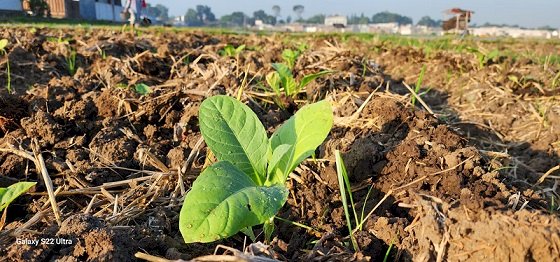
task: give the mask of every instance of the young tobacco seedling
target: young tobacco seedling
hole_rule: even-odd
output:
[[[288,66],[290,70],[293,70],[294,67],[297,60],[297,59],[301,53],[299,50],[295,50],[295,51],[290,49],[286,49],[282,52],[281,56]]]
[[[9,57],[5,49],[8,43],[8,40],[6,39],[0,39],[0,54],[6,55],[6,61],[7,67],[6,65],[7,81],[7,85],[6,87],[8,92],[11,93],[12,93],[11,86],[11,75],[10,68]]]
[[[276,70],[274,72],[270,72],[266,77],[266,81],[278,97],[282,96],[281,95],[281,88],[285,89],[284,90],[284,94],[288,97],[294,97],[304,88],[312,81],[321,76],[331,73],[331,71],[323,71],[313,74],[305,75],[298,84],[293,75],[291,70],[288,65],[281,63],[275,63],[271,66]]]
[[[302,107],[299,111],[282,125],[269,139],[264,127],[250,108],[237,100],[227,96],[215,96],[207,99],[201,104],[199,112],[200,130],[206,143],[219,161],[203,171],[194,182],[186,196],[180,214],[179,227],[185,243],[200,242],[210,242],[229,237],[245,229],[270,221],[287,200],[288,191],[285,185],[288,175],[320,145],[328,135],[333,123],[332,107],[328,101],[323,101]]]

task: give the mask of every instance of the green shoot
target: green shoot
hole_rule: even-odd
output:
[[[394,239],[393,239],[390,244],[386,252],[384,257],[383,262],[387,262],[388,259],[393,246],[394,246]]]
[[[301,52],[298,50],[295,51],[290,49],[285,49],[282,53],[282,57],[285,62],[290,70],[293,70],[294,67],[298,57],[300,56]]]
[[[7,66],[6,65],[7,81],[7,85],[6,87],[9,93],[12,93],[11,84],[11,77],[10,66],[9,57],[5,49],[8,43],[8,40],[6,39],[1,39],[0,42],[0,53],[6,56],[6,60]]]
[[[68,72],[72,77],[76,72],[76,52],[74,49],[70,49],[68,56],[65,57],[66,64]]]
[[[556,88],[560,82],[559,79],[560,81],[560,70],[555,76],[552,81],[551,87],[554,88]]]
[[[263,226],[263,228],[265,239],[265,243],[270,243],[272,239],[272,235],[274,231],[275,227],[274,221],[274,217],[272,217],[266,221]]]
[[[426,65],[423,65],[420,73],[416,83],[415,86],[415,94],[417,94],[418,96],[421,87],[422,85],[423,80],[426,68]],[[416,102],[416,96],[411,96],[411,104],[414,106]]]
[[[361,213],[360,218],[360,223],[357,223],[358,227],[357,225],[358,230],[362,230],[362,226],[365,218],[364,213],[365,215],[365,210],[367,201],[369,198],[371,192],[373,188],[373,185],[369,187],[368,191],[364,200],[364,204],[363,204]]]
[[[362,62],[362,70],[361,77],[364,78],[367,72],[367,61],[364,59]]]
[[[338,179],[341,198],[345,214],[347,224],[353,248],[357,251],[359,248],[352,232],[353,232],[348,206],[345,189],[350,193],[350,199],[352,199],[351,194],[351,189],[346,181],[348,181],[348,178],[345,166],[343,160],[341,156],[340,151],[336,150],[335,153],[337,171],[337,175]],[[354,204],[352,202],[352,207],[354,210],[354,214],[356,217],[356,213],[354,208]],[[357,216],[356,219],[357,221]]]

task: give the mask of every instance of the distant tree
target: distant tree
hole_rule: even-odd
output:
[[[158,4],[154,7],[160,11],[160,15],[157,18],[163,21],[165,21],[169,19],[169,17],[168,13],[169,9],[165,6],[160,4]]]
[[[272,7],[273,14],[276,18],[277,20],[279,16],[280,17],[281,10],[280,6],[276,5],[275,5],[273,6]]]
[[[146,8],[143,10],[144,14],[150,17],[156,18],[160,16],[161,11],[150,4],[147,4]]]
[[[290,24],[292,21],[292,17],[291,16],[287,16],[286,21],[287,24]]]
[[[323,14],[318,14],[311,17],[304,21],[307,23],[312,24],[324,24],[325,19],[325,15]]]
[[[213,22],[216,21],[215,15],[212,12],[210,7],[205,5],[197,5],[196,8],[197,15],[200,22],[203,23]]]
[[[169,9],[165,6],[160,4],[155,5],[157,6],[152,6],[149,3],[143,12],[148,16],[151,17],[155,18],[159,20],[165,21],[169,19],[168,10]]]
[[[253,19],[256,20],[262,20],[264,23],[269,24],[276,24],[276,17],[271,15],[269,15],[263,10],[258,10],[253,13]]]
[[[200,26],[204,24],[199,20],[199,19],[197,11],[191,8],[189,8],[185,15],[185,24],[188,26]]]
[[[432,19],[432,18],[428,16],[423,16],[417,23],[417,25],[431,27],[439,27],[441,22],[442,21],[437,21]]]
[[[304,6],[302,5],[294,5],[293,10],[296,15],[298,20],[301,20],[302,19],[302,15],[304,11]]]
[[[358,22],[360,24],[368,24],[370,21],[369,17],[365,16],[364,13],[362,13]]]
[[[368,24],[369,22],[369,18],[362,13],[360,16],[354,15],[348,17],[348,24]]]
[[[234,12],[231,14],[222,16],[220,19],[220,23],[225,26],[236,26],[240,27],[245,25],[248,24],[249,19],[248,19],[247,15],[246,15],[242,12],[236,11],[238,12]]]
[[[398,14],[385,11],[386,12],[381,12],[374,15],[373,16],[371,20],[371,23],[397,23],[400,25],[408,24],[412,24],[413,20],[409,17]]]

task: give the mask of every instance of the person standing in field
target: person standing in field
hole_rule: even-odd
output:
[[[126,0],[126,2],[124,6],[123,13],[128,13],[129,15],[128,19],[131,27],[131,31],[133,31],[136,20],[136,17],[140,17],[140,12],[139,12],[142,7],[142,0]]]

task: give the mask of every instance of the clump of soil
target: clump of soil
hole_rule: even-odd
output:
[[[135,243],[130,241],[126,230],[117,230],[108,228],[106,224],[100,219],[89,215],[78,214],[68,217],[59,228],[55,226],[49,227],[41,235],[35,235],[27,233],[20,235],[17,241],[6,248],[6,257],[13,261],[46,261],[56,258],[62,260],[74,261],[77,260],[100,261],[134,261],[133,256],[136,249]]]

